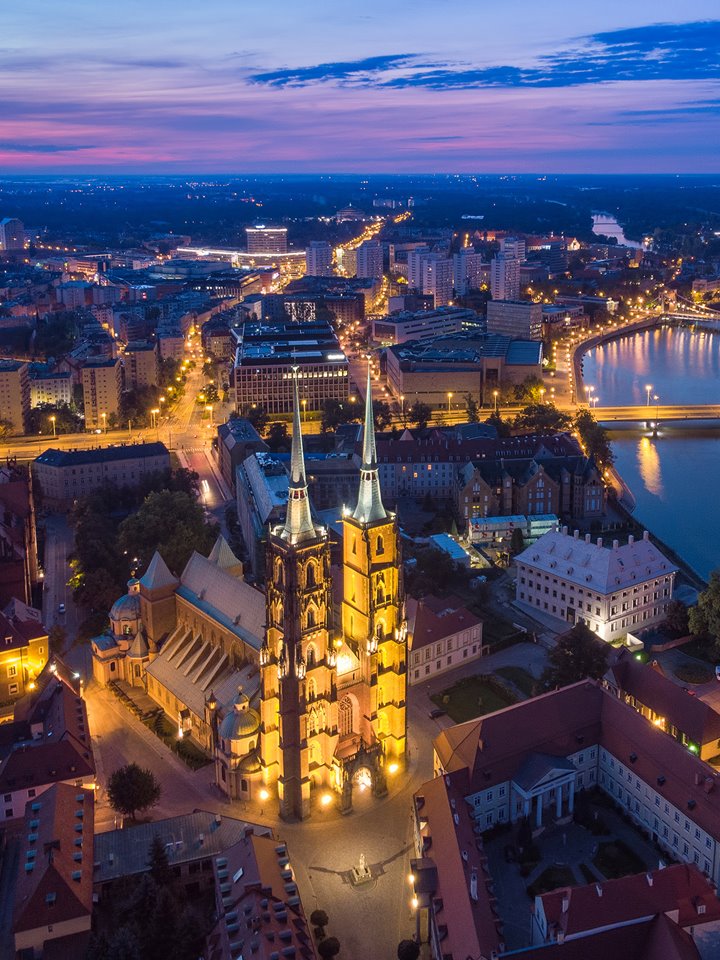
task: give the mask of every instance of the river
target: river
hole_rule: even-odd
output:
[[[617,244],[635,249],[642,249],[642,244],[628,239],[625,235],[622,227],[614,216],[608,213],[601,212],[597,212],[592,214],[593,224],[592,232],[599,236],[613,237],[617,239]]]
[[[640,429],[613,432],[612,439],[618,470],[636,498],[635,516],[678,553],[704,578],[720,565],[720,432],[679,426],[660,430],[657,438]],[[676,328],[650,330],[606,343],[587,353],[584,362],[584,383],[594,387],[602,404],[646,404],[649,385],[651,398],[657,395],[660,403],[720,403],[720,334]],[[596,415],[602,419],[602,408],[598,407]]]

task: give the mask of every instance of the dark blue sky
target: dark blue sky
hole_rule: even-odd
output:
[[[124,0],[123,4],[98,4],[96,0],[27,0],[3,9],[0,42],[0,171],[218,172],[405,171],[542,172],[717,172],[720,137],[720,5],[717,0],[607,0],[602,4],[573,4],[565,0],[412,0],[349,2],[321,0],[208,0],[192,3],[164,0]]]

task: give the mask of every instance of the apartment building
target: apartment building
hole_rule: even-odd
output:
[[[82,378],[85,424],[87,429],[105,428],[119,418],[121,397],[123,384],[122,377],[122,365],[120,359],[91,359],[86,362],[82,369]]]
[[[0,419],[9,422],[12,434],[21,435],[28,429],[31,400],[29,365],[25,361],[9,360],[0,360]]]

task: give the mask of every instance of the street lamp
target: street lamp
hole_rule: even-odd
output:
[[[57,436],[56,435],[56,416],[52,415],[50,419],[52,426],[53,437]]]
[[[652,385],[646,385],[645,387],[647,395],[647,406],[650,406],[650,396],[652,389]]]
[[[653,398],[654,403],[655,401],[656,407],[656,424],[658,420],[659,422],[659,399],[660,399],[658,395],[654,395]]]
[[[104,412],[102,412],[101,415],[103,422],[103,427],[105,434],[107,431],[107,414]]]
[[[452,410],[451,409],[451,401],[453,396],[453,392],[448,392],[447,396],[448,398],[448,411]]]
[[[157,416],[160,411],[157,407],[151,410],[152,422],[152,427],[157,430]]]
[[[213,423],[213,407],[212,405],[208,405],[207,404],[206,409],[209,413],[210,419],[210,427],[212,427]]]
[[[405,421],[404,410],[405,395],[401,393],[400,397],[401,405],[401,417],[404,425]]]
[[[499,393],[498,389],[493,391],[494,403],[494,408],[496,415],[498,412],[498,397]]]
[[[307,399],[303,398],[301,401],[303,409],[303,422],[307,421],[306,420],[306,417]]]
[[[546,392],[546,389],[542,386],[539,391],[542,404],[544,401],[544,396]]]

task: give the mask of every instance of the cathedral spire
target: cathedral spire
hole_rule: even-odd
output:
[[[317,535],[312,521],[304,463],[299,401],[297,368],[294,372],[294,398],[290,477],[286,521],[280,537],[294,545]]]
[[[378,474],[374,427],[370,367],[368,363],[368,370],[362,458],[358,503],[353,514],[354,519],[364,523],[368,523],[386,519],[387,515],[382,502]]]

